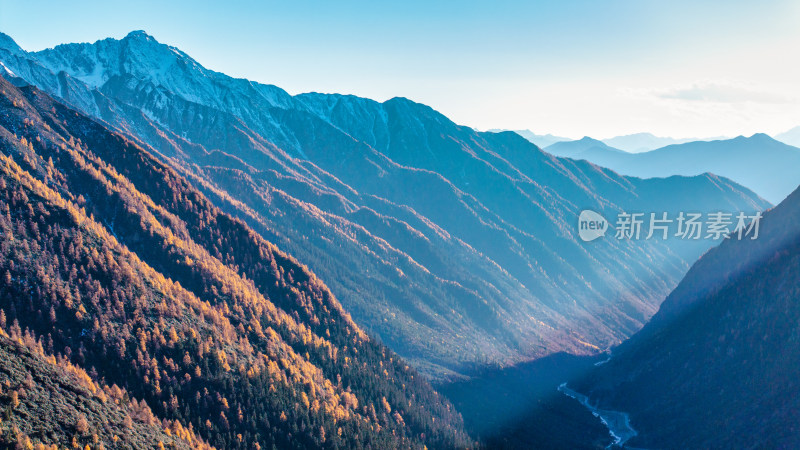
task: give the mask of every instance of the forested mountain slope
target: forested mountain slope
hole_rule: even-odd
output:
[[[17,88],[0,78],[0,226],[4,237],[0,246],[0,305],[7,325],[41,343],[42,351],[85,370],[97,381],[124,389],[130,397],[146,402],[159,420],[174,421],[215,447],[225,448],[280,447],[469,447],[459,416],[418,373],[385,347],[367,336],[352,320],[326,286],[304,266],[277,249],[241,221],[222,212],[184,178],[133,141],[54,100],[34,87]]]
[[[0,445],[7,447],[31,448],[35,445],[55,444],[61,447],[73,447],[106,445],[136,448],[156,448],[160,445],[173,448],[210,448],[198,438],[195,433],[185,427],[178,421],[159,421],[146,404],[130,397],[127,392],[115,385],[109,387],[94,381],[90,375],[64,358],[58,359],[44,351],[41,341],[37,341],[29,334],[22,333],[18,326],[12,324],[8,329],[12,334],[0,330],[0,375],[3,382],[0,388],[0,405],[4,412],[0,426]],[[0,314],[0,324],[5,319]]]

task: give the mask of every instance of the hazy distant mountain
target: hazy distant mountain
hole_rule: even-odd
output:
[[[659,137],[649,133],[637,133],[628,135],[620,136],[601,140],[611,147],[620,149],[630,153],[637,153],[657,149],[669,145],[678,144],[700,140],[689,138],[678,139],[667,137]]]
[[[783,133],[776,135],[774,138],[782,142],[796,147],[800,147],[800,126],[791,129]]]
[[[684,138],[679,139],[667,137],[659,137],[649,133],[638,133],[634,134],[614,137],[606,139],[598,140],[587,137],[576,141],[570,141],[576,143],[574,147],[567,146],[561,147],[553,147],[551,153],[561,156],[575,157],[567,154],[568,153],[577,154],[580,148],[586,150],[591,147],[603,148],[622,151],[628,153],[638,153],[645,152],[670,145],[699,141],[706,141],[723,139],[727,138],[710,138],[706,139]],[[554,141],[550,144],[551,148],[555,143],[568,144],[567,140],[563,139],[558,141]]]
[[[553,134],[538,135],[529,130],[502,130],[497,129],[488,131],[492,132],[513,131],[542,149],[557,142],[568,141],[572,140],[572,139],[564,137],[552,135]]]
[[[589,139],[595,143],[601,142],[612,148],[621,150],[630,153],[638,153],[652,150],[670,145],[696,141],[707,141],[725,138],[710,138],[706,139],[661,137],[648,133],[636,133],[634,134],[613,137],[600,140],[596,140],[586,137],[583,139]],[[513,130],[517,133],[524,137],[531,142],[543,149],[554,144],[562,142],[573,141],[572,139],[556,136],[550,134],[544,135],[537,135],[529,130]],[[502,130],[489,130],[496,132]]]
[[[641,177],[664,177],[674,175],[684,175],[689,176],[709,172],[729,178],[751,189],[771,202],[778,203],[782,200],[800,184],[800,171],[796,170],[800,165],[800,149],[779,142],[764,134],[756,134],[750,137],[739,136],[733,139],[706,142],[700,141],[669,146],[648,152],[633,154],[609,151],[593,151],[577,154],[574,158],[585,159],[602,166],[610,168],[622,174]],[[554,146],[550,146],[546,151],[552,151]],[[566,145],[569,143],[561,143],[556,145]]]
[[[557,156],[575,159],[585,159],[593,162],[593,156],[601,156],[607,153],[612,155],[617,154],[628,154],[621,150],[614,148],[603,142],[589,137],[585,137],[579,140],[559,142],[551,145],[544,150]]]
[[[582,208],[590,208],[611,217],[620,211],[755,211],[769,206],[747,189],[714,175],[648,180],[624,177],[588,163],[552,157],[515,133],[480,133],[456,124],[429,107],[398,97],[382,103],[357,97],[314,93],[292,96],[277,87],[235,78],[205,69],[180,50],[161,44],[143,32],[133,32],[123,39],[63,45],[36,53],[25,53],[8,38],[1,39],[0,60],[17,83],[27,81],[145,144],[222,210],[243,220],[256,232],[309,266],[329,287],[357,323],[428,374],[447,375],[489,363],[509,363],[560,351],[587,354],[616,343],[640,328],[695,259],[709,247],[710,241],[625,241],[609,238],[587,245],[577,239],[575,219]]]
[[[763,217],[758,240],[727,240],[701,258],[666,300],[652,322],[617,350],[609,362],[601,366],[579,385],[604,407],[630,413],[632,426],[640,433],[628,443],[635,447],[660,448],[797,448],[800,443],[800,428],[796,414],[800,407],[800,385],[797,381],[797,368],[800,363],[800,250],[800,189]]]

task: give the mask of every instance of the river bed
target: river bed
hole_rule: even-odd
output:
[[[558,387],[558,391],[578,401],[591,412],[594,416],[599,418],[608,429],[614,441],[606,448],[620,447],[624,447],[625,443],[631,438],[638,434],[631,425],[629,415],[624,412],[600,409],[590,403],[589,398],[585,395],[570,389],[565,382]]]

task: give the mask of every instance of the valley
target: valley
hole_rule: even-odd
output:
[[[725,46],[735,65],[729,66],[688,30],[718,31],[742,6],[691,17],[705,6],[626,5],[520,5],[395,5],[388,17],[383,4],[320,4],[301,14],[296,4],[160,4],[155,8],[101,2],[43,7],[0,1],[0,448],[315,449],[449,449],[800,448],[800,382],[800,187],[798,133],[791,57],[762,84],[736,80],[702,80],[678,72],[706,65],[757,79],[783,44],[775,37],[767,52],[738,57],[768,41]],[[768,22],[748,23],[735,31],[776,32]],[[694,39],[677,50],[665,30]],[[795,16],[775,9],[769,19]],[[658,42],[630,38],[653,33]],[[678,57],[696,51],[692,65]],[[698,139],[664,136],[736,136]]]

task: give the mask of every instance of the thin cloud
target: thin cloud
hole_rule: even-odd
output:
[[[702,102],[726,104],[745,103],[778,104],[789,104],[798,102],[797,97],[786,93],[773,91],[745,84],[712,82],[703,82],[685,86],[681,86],[664,89],[654,89],[650,91],[651,95],[659,99],[668,100],[675,100],[693,102]]]
[[[617,94],[620,99],[628,99],[649,117],[660,117],[658,121],[651,121],[651,128],[655,129],[652,124],[672,123],[689,130],[684,135],[696,134],[709,135],[735,135],[759,132],[769,132],[777,129],[795,126],[796,121],[791,120],[800,114],[800,91],[791,86],[762,84],[736,80],[700,80],[689,83],[649,87],[631,87],[618,89]]]

